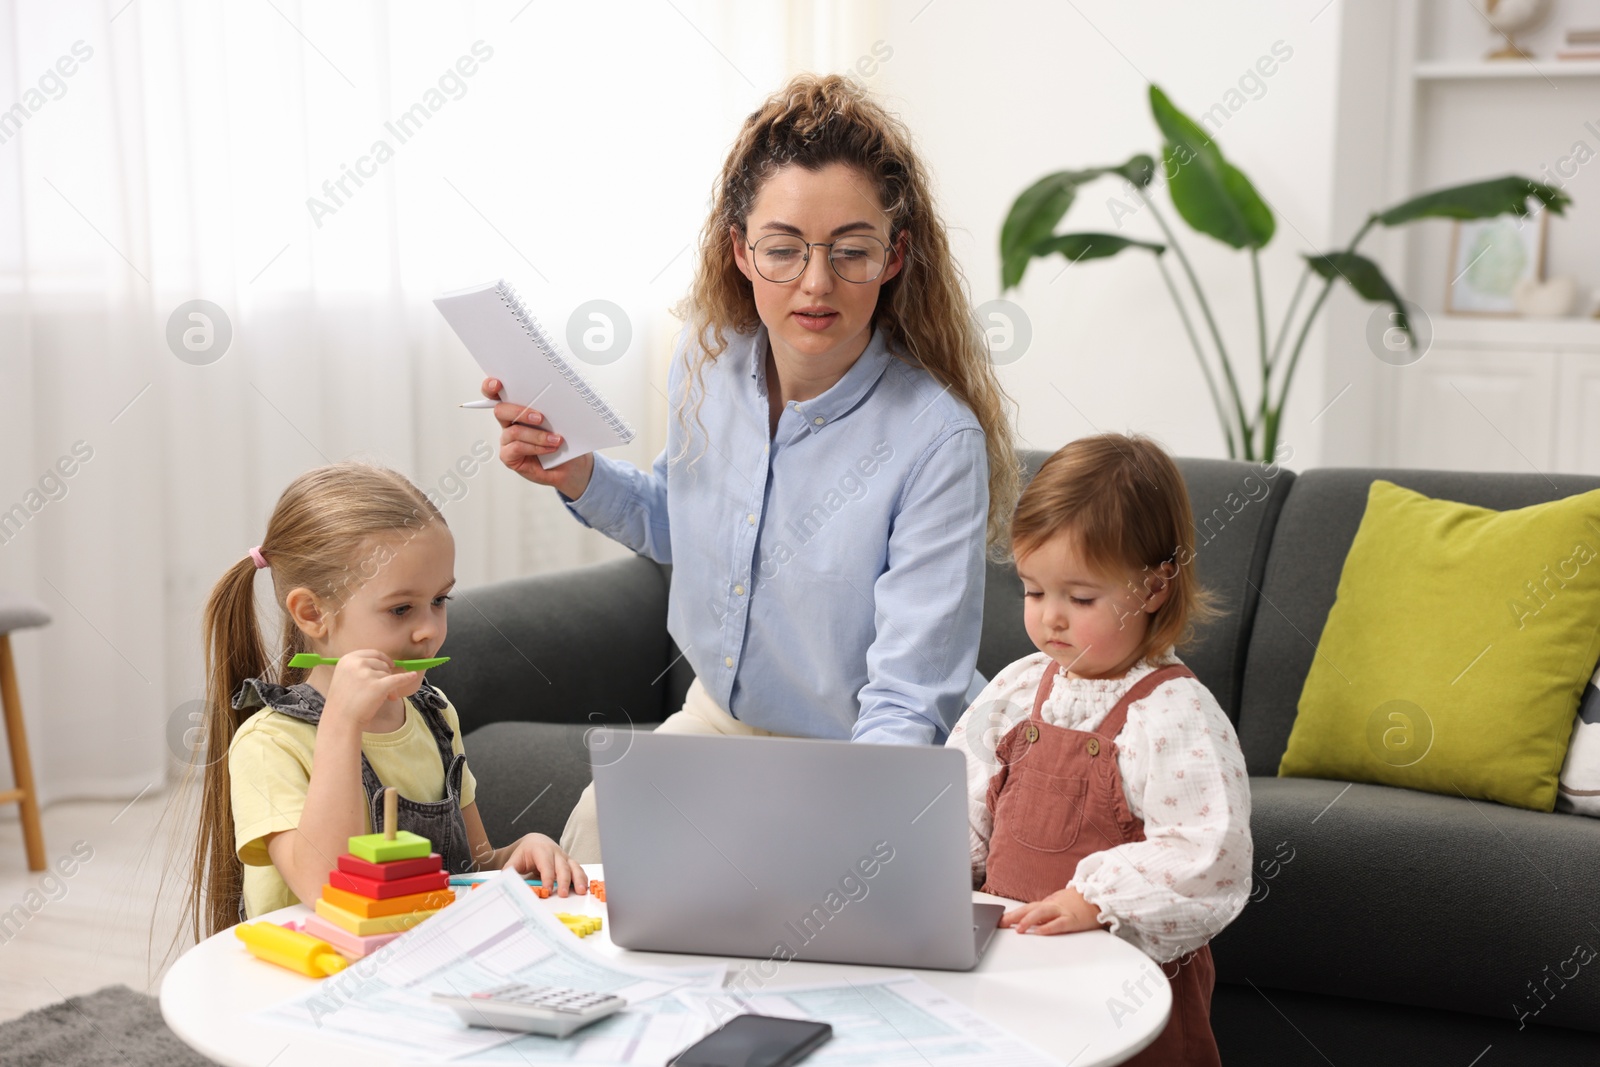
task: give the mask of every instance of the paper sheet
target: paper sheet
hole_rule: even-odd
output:
[[[528,1034],[456,1061],[466,1066],[499,1065],[514,1067],[545,1063],[583,1064],[599,1067],[631,1067],[635,1065],[657,1067],[713,1029],[703,1016],[671,997],[661,997],[638,1004],[560,1040]]]
[[[687,986],[672,996],[713,1027],[742,1012],[828,1022],[835,1028],[832,1039],[807,1058],[805,1067],[1060,1067],[1060,1062],[910,974],[894,974],[862,980],[764,989],[752,994]]]
[[[518,1034],[465,1026],[453,1010],[432,1001],[432,992],[464,994],[512,981],[616,994],[630,1001],[630,1010],[694,981],[721,983],[723,967],[695,968],[683,974],[664,968],[632,967],[613,962],[575,936],[544,907],[514,872],[504,872],[377,952],[320,983],[314,990],[259,1013],[265,1021],[383,1047],[399,1058],[431,1060],[451,1059],[522,1039]],[[641,1062],[605,1053],[607,1058],[572,1060],[573,1041],[555,1043],[564,1051],[555,1061],[620,1063]],[[634,1046],[657,1030],[682,1028],[634,1020],[611,1029],[621,1032],[633,1027],[640,1032]],[[674,1002],[664,1014],[683,1017],[691,1030],[697,1024]],[[640,1012],[640,1020],[664,1013]]]

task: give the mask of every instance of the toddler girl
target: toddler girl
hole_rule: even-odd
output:
[[[421,672],[396,670],[394,660],[433,658],[446,637],[446,606],[454,580],[454,542],[441,514],[420,490],[393,471],[354,462],[307,471],[285,490],[272,513],[264,542],[231,567],[213,590],[206,609],[207,755],[188,909],[197,938],[277,908],[315,900],[349,837],[381,828],[383,789],[392,786],[399,792],[399,827],[429,838],[449,872],[512,866],[565,894],[586,891],[586,874],[546,835],[530,834],[497,850],[489,844],[475,802],[476,784],[465,760],[456,711]],[[252,584],[261,568],[270,568],[275,600],[286,615],[277,649],[268,653],[258,627]],[[338,659],[337,665],[291,670],[286,663],[300,651]]]
[[[1174,999],[1169,1021],[1155,1042],[1128,1062],[1137,1065],[1215,1065],[1221,1063],[1208,1020],[1214,973],[1207,942],[1240,913],[1249,893],[1252,857],[1248,779],[1234,729],[1214,698],[1172,652],[1193,620],[1211,614],[1193,573],[1192,514],[1184,482],[1172,459],[1147,437],[1104,434],[1072,442],[1050,457],[1020,496],[1012,531],[1013,550],[1025,595],[1025,629],[1040,651],[1003,668],[963,716],[947,742],[967,749],[973,881],[988,892],[1024,902],[1000,921],[1022,933],[1052,934],[1106,928],[1161,963]]]

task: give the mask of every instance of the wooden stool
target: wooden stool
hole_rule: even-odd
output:
[[[0,793],[0,803],[19,803],[28,864],[30,871],[42,871],[46,868],[45,850],[37,794],[34,782],[9,634],[15,630],[45,625],[52,621],[48,613],[38,602],[0,592],[0,696],[16,788]]]

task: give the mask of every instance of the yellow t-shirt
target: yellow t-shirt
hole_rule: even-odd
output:
[[[249,918],[299,902],[270,860],[264,837],[297,827],[308,791],[316,734],[315,725],[263,706],[240,726],[229,746],[229,765],[236,852],[243,865],[243,897]],[[387,733],[362,733],[362,749],[380,780],[408,799],[436,803],[445,796],[444,769],[434,736],[410,699],[405,700],[406,720],[400,729]],[[464,752],[456,710],[447,702],[442,714],[452,733],[452,750]],[[460,800],[463,809],[475,802],[475,780],[469,765],[463,769]],[[373,832],[369,810],[365,832]]]

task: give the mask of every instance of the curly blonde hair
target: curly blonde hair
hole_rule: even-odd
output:
[[[703,368],[728,348],[724,331],[752,332],[760,322],[751,284],[735,263],[732,232],[743,234],[759,190],[780,168],[793,164],[814,172],[837,162],[856,168],[872,185],[890,221],[891,243],[905,249],[902,270],[883,285],[873,321],[898,359],[924,369],[971,409],[985,433],[989,476],[987,543],[1000,559],[1008,546],[1007,531],[1020,486],[1020,469],[1009,418],[1010,403],[994,372],[982,331],[971,310],[963,274],[951,253],[945,229],[936,211],[929,180],[903,123],[854,83],[841,75],[799,74],[746,119],[714,186],[711,210],[701,235],[698,266],[690,292],[676,308],[700,342],[688,368],[703,400]]]

